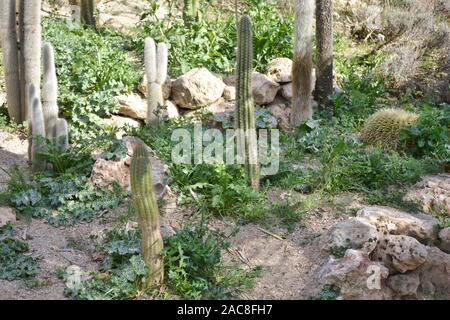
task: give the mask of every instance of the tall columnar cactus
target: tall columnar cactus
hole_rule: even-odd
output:
[[[80,7],[80,13],[81,21],[86,24],[91,26],[96,27],[96,23],[95,19],[94,14],[95,5],[94,0],[81,0]]]
[[[20,81],[19,56],[19,52],[17,44],[18,40],[16,29],[16,0],[6,0],[3,5],[6,12],[3,13],[6,20],[3,38],[3,61],[7,94],[8,112],[11,119],[20,125],[25,119],[24,110],[22,102]]]
[[[31,154],[32,168],[33,172],[45,170],[46,166],[45,161],[37,159],[37,154],[43,151],[43,143],[42,138],[45,138],[45,128],[44,117],[40,100],[36,95],[36,88],[32,85],[30,85],[29,90],[29,104],[31,108],[29,116],[29,132],[30,136],[29,141],[31,142],[29,145],[29,150]]]
[[[245,15],[240,18],[238,37],[237,66],[236,72],[237,84],[236,115],[236,129],[238,129],[238,136],[237,134],[238,145],[243,147],[245,162],[245,172],[250,185],[255,191],[259,191],[259,168],[257,150],[257,142],[255,124],[255,112],[252,91],[251,79],[253,70],[253,43],[251,24],[250,18]]]
[[[21,35],[20,41],[21,63],[20,69],[22,80],[22,87],[21,89],[24,96],[22,103],[25,101],[24,112],[24,119],[26,119],[29,107],[27,103],[29,100],[27,96],[28,92],[27,88],[32,84],[34,84],[36,88],[36,96],[40,97],[41,64],[41,0],[20,0],[20,6],[19,23]]]
[[[198,0],[184,0],[183,15],[183,19],[186,24],[189,24],[191,21],[200,19],[200,1]]]
[[[55,67],[54,54],[53,46],[49,43],[45,43],[43,47],[43,68],[44,72],[43,77],[42,98],[42,102],[45,125],[46,136],[50,138],[50,137],[54,136],[53,132],[56,121],[58,117],[58,113],[57,96],[58,96],[57,79]]]
[[[66,120],[62,118],[57,118],[55,124],[53,128],[53,134],[54,140],[57,146],[60,153],[62,153],[66,152],[69,147],[69,137],[68,124]]]
[[[152,38],[145,38],[145,44],[144,55],[145,69],[148,85],[148,94],[147,96],[148,100],[147,123],[157,123],[159,120],[155,114],[156,109],[164,105],[162,86],[167,77],[168,53],[168,49],[166,43],[158,43],[157,46]]]
[[[152,176],[152,168],[147,147],[142,143],[135,147],[131,164],[131,188],[134,207],[136,211],[141,232],[141,249],[143,258],[148,268],[148,275],[144,286],[148,288],[162,283],[164,275],[164,269],[161,254],[163,247],[163,242],[160,230],[159,217],[159,212],[153,187]]]
[[[311,82],[312,76],[312,27],[315,3],[314,5],[314,0],[295,0],[295,31],[293,57],[292,78],[292,87],[293,93],[292,104],[291,123],[295,126],[312,118],[313,113],[312,106],[312,86]]]
[[[20,124],[27,119],[29,105],[28,88],[33,83],[36,88],[36,94],[39,98],[41,72],[40,74],[41,48],[41,28],[40,21],[41,1],[39,0],[4,0],[3,6],[7,11],[4,16],[6,20],[3,25],[7,27],[3,36],[4,40],[3,44],[5,76],[6,80],[8,108],[10,116],[15,122]],[[19,14],[18,28],[16,28],[16,14],[17,10]],[[16,7],[18,1],[20,7]]]

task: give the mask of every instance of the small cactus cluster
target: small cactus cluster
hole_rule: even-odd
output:
[[[157,45],[151,37],[145,39],[144,59],[146,76],[148,85],[148,93],[147,97],[148,101],[147,119],[147,123],[158,123],[159,119],[155,113],[158,109],[164,105],[164,100],[162,87],[167,77],[168,55],[168,49],[166,43],[158,43]]]
[[[399,109],[391,108],[386,108],[381,110],[380,110],[373,114],[367,119],[365,124],[361,131],[361,139],[366,143],[379,147],[397,149],[401,130],[406,127],[415,123],[418,117],[416,114]]]
[[[43,47],[43,64],[44,72],[42,94],[42,105],[34,84],[29,85],[29,105],[32,106],[32,111],[29,115],[28,123],[29,129],[29,157],[33,164],[33,171],[37,171],[45,169],[45,164],[35,158],[37,154],[42,151],[42,142],[36,137],[40,136],[49,139],[57,145],[59,152],[64,153],[68,148],[68,125],[66,120],[58,117],[59,112],[57,102],[58,89],[57,88],[57,81],[54,58],[54,51],[51,43],[45,43]]]
[[[247,15],[243,15],[239,22],[236,78],[237,79],[235,128],[237,129],[237,136],[238,150],[242,150],[245,163],[245,170],[247,179],[253,190],[259,191],[259,169],[257,149],[257,139],[255,123],[255,111],[252,93],[252,86],[251,81],[253,69],[253,43],[251,23],[250,19]]]
[[[161,252],[163,248],[163,241],[160,230],[159,217],[159,212],[155,194],[153,189],[152,174],[152,169],[147,146],[141,143],[134,148],[130,171],[131,189],[134,208],[137,214],[139,224],[141,232],[141,250],[143,259],[148,268],[148,273],[144,285],[146,290],[163,282],[164,272],[163,262],[161,256]]]

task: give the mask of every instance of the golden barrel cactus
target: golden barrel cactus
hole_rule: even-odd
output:
[[[361,131],[361,138],[363,142],[379,147],[387,149],[397,149],[399,146],[400,133],[402,129],[415,123],[418,117],[419,116],[414,113],[394,108],[386,108],[381,110],[380,110],[373,114],[367,119],[365,124]]]

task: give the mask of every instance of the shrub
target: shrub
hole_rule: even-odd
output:
[[[426,104],[420,112],[418,120],[414,125],[403,129],[400,135],[400,138],[405,147],[406,152],[416,157],[421,157],[428,156],[445,161],[450,161],[450,104],[443,104],[437,108],[427,105]]]

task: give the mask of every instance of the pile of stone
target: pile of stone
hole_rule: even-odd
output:
[[[173,118],[182,115],[189,116],[200,110],[220,116],[232,121],[234,116],[234,105],[236,97],[236,81],[235,76],[217,77],[205,68],[196,68],[175,79],[168,78],[163,86],[163,92],[166,103],[166,117]],[[289,107],[292,96],[291,74],[292,60],[287,58],[277,58],[269,63],[266,74],[254,72],[252,78],[252,91],[255,104],[266,107],[270,110],[274,118],[272,122],[280,128],[286,130],[289,123]],[[117,115],[111,119],[109,124],[116,124],[120,127],[125,124],[138,126],[139,122],[146,119],[147,111],[147,81],[145,76],[138,88],[140,92],[130,95],[116,97],[120,107]]]
[[[319,280],[324,285],[331,285],[337,289],[340,299],[450,299],[450,227],[440,230],[439,221],[431,216],[424,214],[411,214],[387,207],[371,206],[358,211],[356,217],[344,221],[331,228],[322,238],[322,248],[331,254],[329,260],[322,268],[319,274]]]

